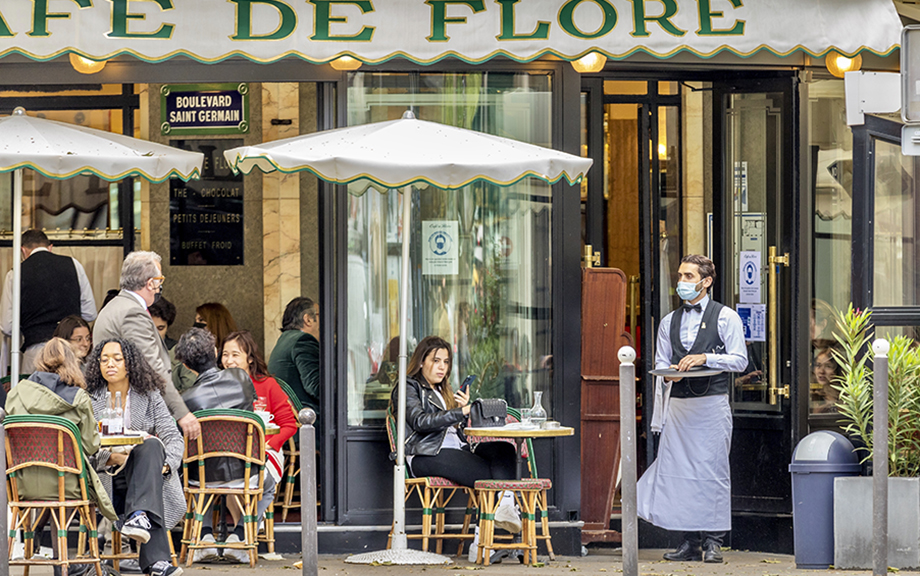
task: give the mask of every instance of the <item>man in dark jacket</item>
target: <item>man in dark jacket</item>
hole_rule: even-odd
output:
[[[256,395],[251,378],[240,368],[218,369],[214,336],[205,329],[193,328],[181,336],[175,348],[176,359],[197,375],[194,386],[182,393],[182,398],[191,412],[208,409],[238,409],[252,411]],[[205,475],[208,483],[232,483],[246,477],[243,461],[232,458],[214,458],[206,460]],[[205,513],[202,534],[203,542],[213,541],[212,513]],[[195,550],[195,561],[209,561],[217,558],[218,554],[215,548]],[[245,558],[248,563],[248,556],[244,550],[224,549],[224,557],[239,562]],[[242,540],[244,524],[240,522],[229,536],[227,542],[238,542]],[[198,470],[193,465],[188,471],[190,479],[198,480]]]
[[[29,374],[33,372],[35,362],[45,342],[49,341],[59,321],[70,315],[78,315],[88,322],[95,320],[97,315],[93,291],[83,267],[75,258],[54,254],[51,242],[42,230],[28,230],[22,234],[22,262],[21,275],[22,297],[20,304],[22,343],[21,348],[23,355],[19,373]],[[12,272],[8,272],[0,305],[0,329],[9,336],[12,331],[12,295],[13,281]]]
[[[269,372],[277,378],[284,381],[293,389],[303,405],[311,408],[319,415],[320,366],[319,361],[319,312],[317,304],[310,298],[300,297],[294,299],[287,305],[282,318],[282,333],[273,350],[268,364]]]

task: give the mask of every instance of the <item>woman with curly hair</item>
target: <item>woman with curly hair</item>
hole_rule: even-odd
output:
[[[113,501],[123,503],[118,511],[121,519],[116,525],[121,532],[139,543],[139,564],[144,573],[154,576],[178,576],[183,569],[171,566],[168,540],[169,530],[177,524],[185,512],[185,502],[178,475],[183,449],[182,437],[162,397],[163,383],[133,343],[121,339],[110,339],[98,344],[87,358],[85,368],[86,388],[91,397],[96,419],[100,419],[106,408],[106,392],[111,393],[111,398],[120,397],[125,429],[139,432],[146,436],[146,440],[126,454],[100,449],[92,459],[94,469],[109,472],[100,476],[102,482]]]

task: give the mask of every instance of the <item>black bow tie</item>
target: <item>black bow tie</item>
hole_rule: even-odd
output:
[[[684,303],[683,306],[685,310],[685,311],[689,311],[694,310],[698,312],[702,312],[702,307],[700,303],[692,304],[688,303]]]

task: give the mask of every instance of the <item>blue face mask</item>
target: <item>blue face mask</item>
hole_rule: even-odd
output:
[[[696,289],[696,286],[700,283],[678,282],[676,291],[680,298],[685,301],[691,301],[695,299],[700,295],[701,291]]]

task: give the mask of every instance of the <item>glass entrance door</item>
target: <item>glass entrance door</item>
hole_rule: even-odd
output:
[[[707,233],[717,268],[723,274],[714,298],[738,311],[744,321],[749,363],[745,371],[734,375],[732,399],[734,426],[731,457],[733,512],[786,513],[791,507],[788,467],[793,445],[792,408],[800,394],[809,394],[807,381],[800,387],[793,381],[797,360],[793,352],[797,328],[795,312],[799,307],[793,281],[796,259],[792,245],[795,232],[794,195],[792,135],[792,81],[785,79],[714,84],[714,136],[721,139],[721,165],[717,170],[720,180]]]

